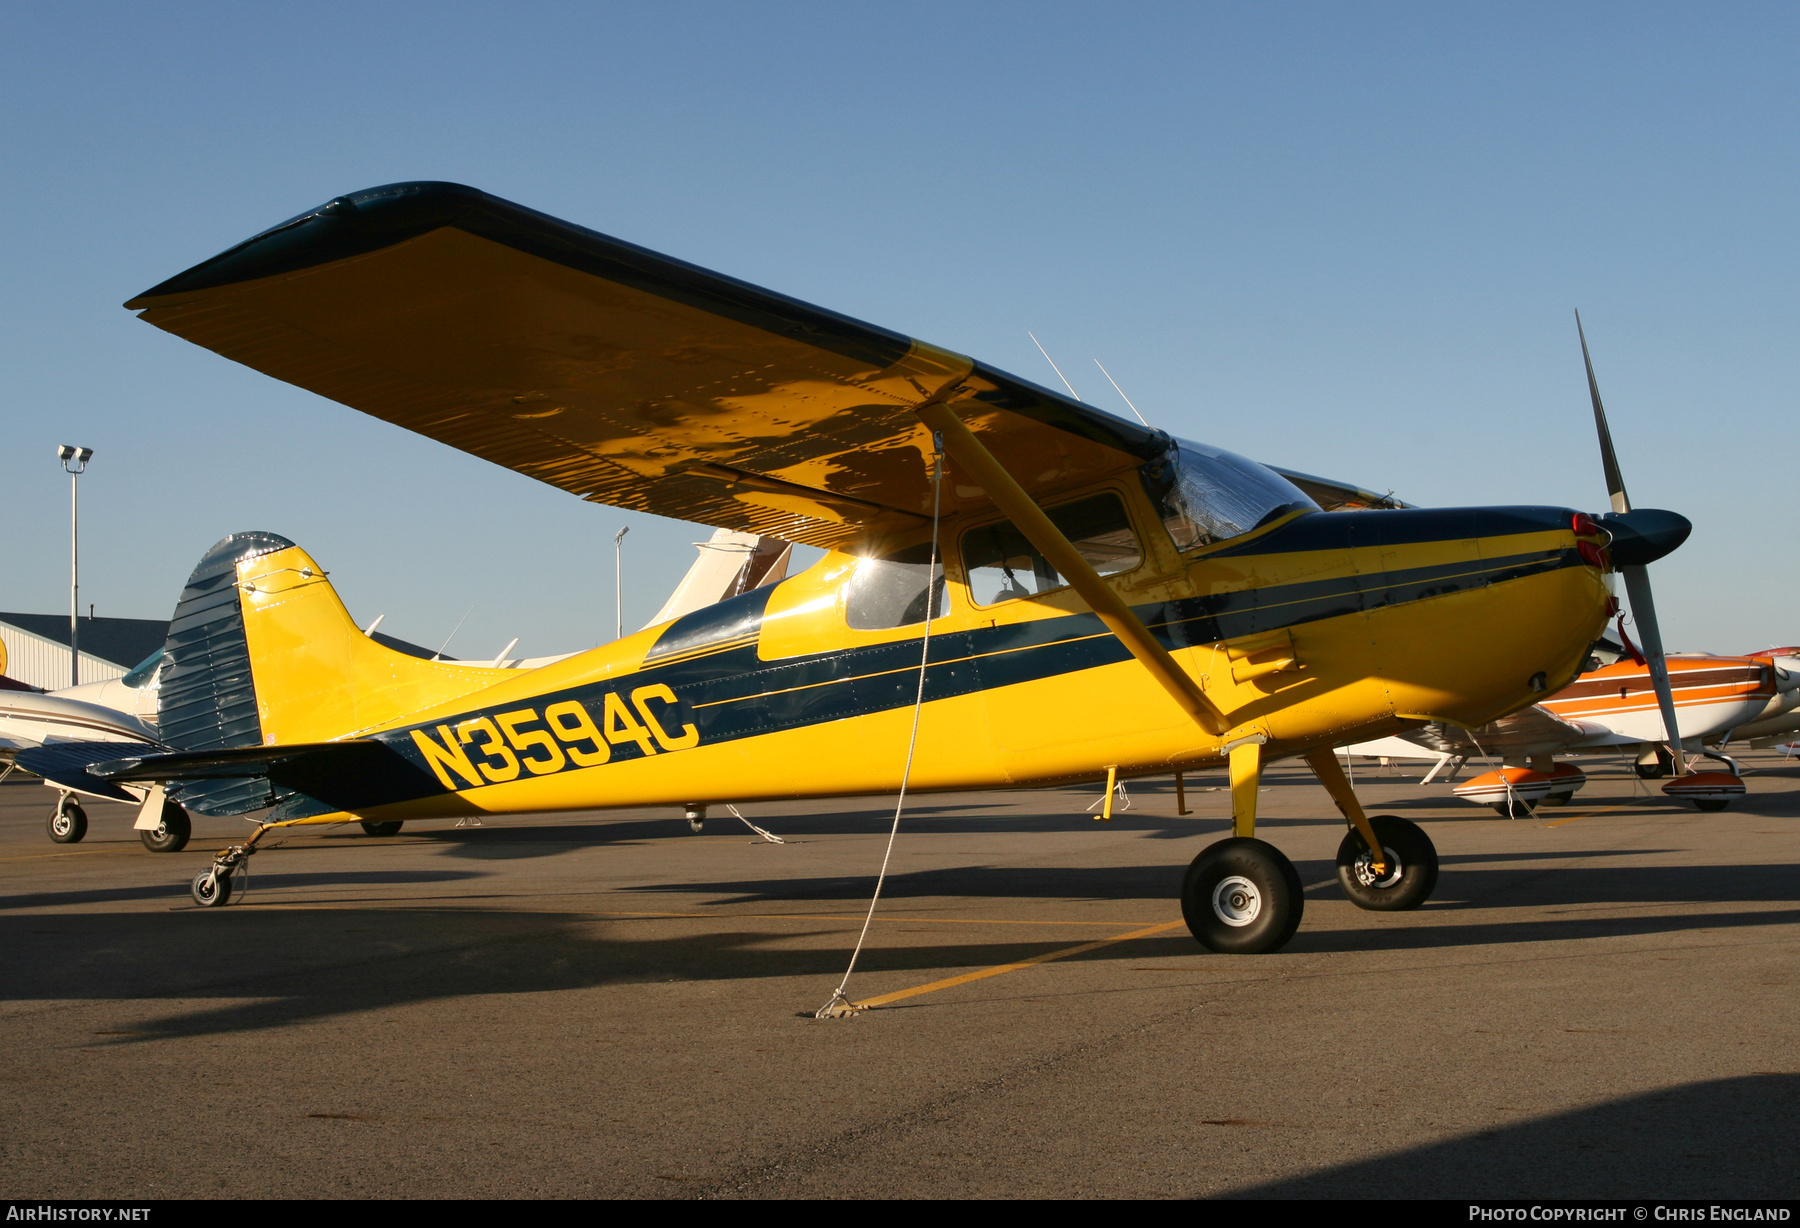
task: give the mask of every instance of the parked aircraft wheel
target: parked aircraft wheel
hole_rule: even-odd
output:
[[[1291,939],[1301,920],[1303,909],[1302,883],[1294,866],[1280,851],[1262,840],[1233,837],[1211,845],[1194,859],[1184,877],[1181,896],[1184,918],[1197,941],[1216,952],[1256,954],[1277,951]]]
[[[155,829],[139,831],[140,839],[148,851],[169,853],[181,851],[188,843],[191,833],[191,823],[189,815],[179,804],[165,800],[159,825]]]
[[[1700,811],[1711,812],[1723,811],[1729,804],[1728,800],[1712,799],[1691,799]]]
[[[1570,804],[1574,795],[1570,793],[1554,793],[1547,796],[1538,803],[1539,806],[1565,806]]]
[[[1385,873],[1378,879],[1372,872],[1373,859],[1365,841],[1353,828],[1342,840],[1337,855],[1338,879],[1345,893],[1355,905],[1372,911],[1396,911],[1417,908],[1430,897],[1437,881],[1439,868],[1436,850],[1428,835],[1415,823],[1393,816],[1372,816],[1369,821],[1384,851]]]
[[[232,892],[231,875],[217,873],[215,867],[210,867],[196,876],[191,885],[191,895],[195,903],[202,907],[217,907],[228,903]]]
[[[363,821],[360,825],[367,835],[377,837],[390,837],[399,833],[403,825],[403,821],[399,820],[389,821]]]
[[[1673,769],[1673,758],[1667,751],[1657,750],[1655,763],[1634,763],[1634,770],[1639,777],[1645,779],[1655,779],[1669,775]]]
[[[80,842],[85,836],[87,828],[87,817],[82,806],[72,798],[61,799],[47,821],[47,830],[51,841],[61,844]]]
[[[1497,803],[1492,807],[1501,818],[1518,819],[1530,818],[1534,812],[1534,804],[1518,797],[1514,797],[1508,800]]]

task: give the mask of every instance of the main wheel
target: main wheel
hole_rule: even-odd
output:
[[[191,823],[189,815],[179,804],[164,800],[160,824],[154,829],[139,831],[140,838],[145,847],[151,852],[170,853],[181,851],[188,843],[191,833]]]
[[[229,901],[232,891],[231,874],[217,874],[212,866],[194,877],[190,890],[194,902],[201,907],[216,907],[224,905]]]
[[[1507,800],[1494,804],[1493,808],[1500,817],[1511,819],[1523,819],[1532,817],[1534,810],[1534,804],[1518,797],[1514,797]]]
[[[1537,805],[1544,806],[1566,806],[1572,802],[1573,794],[1569,793],[1552,793],[1541,800]]]
[[[60,801],[47,820],[47,830],[51,841],[61,844],[80,842],[85,836],[87,828],[87,817],[82,806],[71,797]]]
[[[1277,951],[1289,941],[1300,924],[1303,911],[1302,883],[1294,866],[1278,849],[1258,839],[1233,837],[1211,845],[1194,859],[1184,877],[1181,894],[1183,915],[1194,937],[1203,945],[1216,952],[1256,954]]]
[[[1372,871],[1373,857],[1363,837],[1353,829],[1342,840],[1337,855],[1338,877],[1345,894],[1360,908],[1379,911],[1396,911],[1417,908],[1430,897],[1438,878],[1439,867],[1435,846],[1423,830],[1414,823],[1394,816],[1373,816],[1369,821],[1383,849],[1384,874],[1378,879]]]
[[[403,826],[403,820],[391,820],[389,821],[364,821],[359,824],[367,835],[377,837],[389,837],[397,834]]]
[[[1698,809],[1705,812],[1717,812],[1726,809],[1729,801],[1721,799],[1698,799],[1691,799]]]
[[[1655,763],[1634,763],[1634,770],[1639,777],[1645,779],[1655,779],[1668,775],[1673,769],[1673,758],[1667,751],[1657,750]]]

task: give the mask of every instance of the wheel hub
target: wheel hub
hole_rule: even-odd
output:
[[[1254,922],[1262,911],[1263,897],[1256,884],[1243,876],[1233,875],[1223,879],[1215,887],[1211,896],[1211,906],[1216,916],[1227,925],[1241,928]]]
[[[1373,855],[1366,850],[1357,857],[1354,866],[1354,873],[1361,886],[1375,888],[1391,888],[1399,882],[1403,874],[1404,868],[1394,851],[1384,845],[1383,850],[1386,874],[1378,878],[1373,871]]]

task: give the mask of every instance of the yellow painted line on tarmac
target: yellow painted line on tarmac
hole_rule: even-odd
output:
[[[854,1005],[865,1008],[874,1007],[962,985],[1033,966],[1081,954],[1107,946],[1160,933],[1182,926],[1185,922],[1177,920],[1147,927],[1112,937],[1050,952],[1023,960],[945,979],[890,993],[860,1000]]]

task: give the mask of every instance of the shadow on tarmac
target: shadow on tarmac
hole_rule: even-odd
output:
[[[252,889],[300,888],[342,885],[410,884],[459,881],[485,876],[479,871],[439,870],[381,870],[286,874],[256,874],[253,867]],[[178,880],[125,887],[0,896],[0,909],[21,910],[157,899],[189,900],[189,879]],[[191,868],[196,875],[206,864],[197,862]]]
[[[71,1044],[142,1044],[161,1039],[247,1032],[446,999],[539,994],[662,981],[830,980],[841,975],[857,928],[854,920],[761,920],[757,929],[713,929],[677,936],[633,936],[634,929],[672,924],[663,918],[600,918],[572,913],[533,916],[534,926],[523,931],[505,914],[439,908],[419,932],[402,930],[390,910],[374,909],[255,913],[238,914],[225,955],[204,953],[211,940],[222,940],[217,916],[175,912],[130,916],[138,951],[120,951],[118,918],[84,915],[0,917],[0,942],[15,954],[0,999],[137,999],[144,1017],[121,1025],[129,1037],[70,1037]],[[1198,958],[1222,971],[1277,972],[1290,954],[1561,940],[1772,924],[1796,920],[1795,908],[1738,913],[1620,918],[1566,918],[1552,922],[1302,931],[1286,953],[1269,956],[1209,956],[1180,930],[1074,957],[1085,962]],[[865,976],[928,978],[1031,958],[1067,942],[1066,936],[1002,942],[907,942],[880,925],[864,961]],[[178,999],[190,1008],[157,1018],[156,999]],[[825,927],[835,932],[822,945],[779,945],[784,937],[816,941]],[[32,928],[45,926],[58,943],[32,942]],[[808,985],[793,1008],[804,1008],[818,994]],[[228,999],[224,1006],[192,1008],[204,999]],[[311,967],[269,967],[310,957]],[[148,969],[138,961],[147,954],[159,963]]]
[[[1800,1195],[1800,1170],[1792,1161],[1800,1146],[1800,1073],[1773,1072],[1751,1076],[1696,1082],[1560,1114],[1284,1180],[1238,1189],[1219,1197],[1234,1199],[1436,1198],[1457,1199],[1613,1198],[1793,1199]],[[1237,1126],[1244,1135],[1277,1133]]]
[[[1537,907],[1548,905],[1778,902],[1800,904],[1800,868],[1789,864],[1702,866],[1523,866],[1515,868],[1470,869],[1467,862],[1446,865],[1435,898],[1418,913],[1386,916],[1428,916],[1462,908]],[[1081,900],[1171,900],[1175,897],[1183,867],[1173,864],[1121,867],[1032,867],[954,866],[889,875],[883,895],[890,899],[958,897]],[[713,905],[763,905],[811,900],[864,900],[873,884],[873,875],[808,878],[790,877],[642,885],[621,888],[622,893],[719,895]],[[1322,860],[1296,861],[1303,883],[1336,878],[1335,863]],[[1568,852],[1567,859],[1596,855]],[[1511,853],[1491,860],[1513,861]],[[1503,902],[1490,898],[1506,891]]]
[[[839,976],[857,927],[848,912],[834,920],[757,919],[755,927],[705,928],[737,919],[604,918],[580,913],[515,913],[450,905],[404,919],[387,910],[344,906],[296,910],[134,913],[128,917],[85,914],[0,916],[0,945],[10,952],[0,1000],[138,999],[148,1012],[156,999],[230,999],[230,1005],[190,1010],[129,1025],[141,1035],[98,1043],[142,1043],[163,1037],[237,1032],[456,997],[554,993],[618,984],[683,980],[755,981]],[[1359,929],[1302,929],[1285,953],[1259,957],[1209,956],[1180,930],[1073,958],[1085,961],[1199,958],[1221,970],[1275,971],[1294,954],[1427,948],[1675,933],[1794,922],[1800,908],[1767,909],[1678,915],[1590,916],[1458,924],[1451,911],[1369,917]],[[919,942],[880,925],[863,963],[866,974],[936,975],[1029,959],[1068,942],[1068,936]],[[1090,898],[1144,898],[1143,892],[1093,890],[1152,875],[1166,887],[1168,867],[1053,875]],[[997,885],[1048,895],[1045,872],[985,872],[973,887],[984,898],[1004,894]],[[1789,867],[1760,867],[1767,877],[1751,886],[1766,897],[1792,900],[1794,875]],[[925,895],[920,885],[935,878],[940,899],[953,873],[902,876],[889,901]],[[674,925],[689,929],[684,935],[655,936],[646,929]]]

